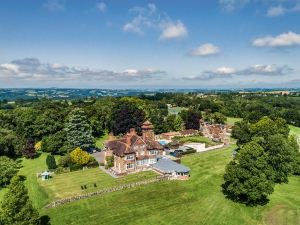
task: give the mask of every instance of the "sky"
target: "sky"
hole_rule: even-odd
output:
[[[133,0],[110,0],[104,1],[88,0],[0,0],[0,88],[46,88],[50,87],[65,88],[222,88],[300,88],[300,0],[163,0],[155,1]]]

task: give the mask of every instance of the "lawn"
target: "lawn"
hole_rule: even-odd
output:
[[[192,142],[195,143],[205,143],[206,145],[206,147],[213,146],[217,144],[220,144],[215,142],[214,142],[208,138],[203,136],[197,135],[196,136],[182,137],[175,137],[175,140],[177,140],[181,142],[188,143]]]
[[[300,128],[298,127],[294,127],[296,126],[289,125],[290,131],[290,135],[295,135],[299,137],[300,137]]]
[[[41,213],[46,214],[50,216],[52,225],[69,224],[83,225],[114,224],[181,224],[239,225],[241,224],[250,225],[257,225],[261,224],[270,225],[299,225],[300,217],[300,177],[291,177],[289,184],[277,185],[274,193],[270,196],[270,201],[266,206],[250,207],[235,203],[225,198],[221,191],[222,178],[226,164],[231,160],[231,151],[236,146],[232,146],[225,149],[208,152],[189,155],[182,158],[182,163],[191,168],[191,177],[189,181],[167,181],[134,188],[125,190],[121,192],[117,192],[82,200],[64,205],[53,209],[42,209]]]
[[[104,142],[109,139],[109,135],[106,131],[103,135],[97,138],[95,138],[95,146],[98,148],[102,149],[104,146]]]
[[[183,110],[187,108],[181,107],[170,107],[169,109],[168,107],[168,112],[169,114],[173,114],[177,115],[179,113]]]
[[[234,125],[234,123],[242,120],[242,118],[228,117],[227,118],[226,124],[230,125]]]
[[[125,177],[115,179],[102,171],[98,168],[94,168],[66,173],[54,175],[52,179],[43,182],[41,179],[36,177],[36,173],[42,172],[47,168],[45,163],[47,154],[43,153],[37,158],[32,160],[28,159],[23,159],[22,166],[18,174],[26,176],[26,185],[28,188],[29,194],[35,207],[41,208],[52,201],[57,199],[85,193],[105,188],[133,182],[155,177],[158,175],[151,171],[147,171],[129,175]],[[87,189],[82,191],[81,185],[86,185]],[[0,191],[0,200],[3,193],[4,191]],[[93,187],[95,183],[97,187]]]

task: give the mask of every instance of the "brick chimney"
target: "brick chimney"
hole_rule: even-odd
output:
[[[151,122],[149,121],[147,121],[143,123],[142,128],[142,136],[143,140],[147,140],[145,139],[151,140],[155,140],[155,135],[153,129],[154,128]]]

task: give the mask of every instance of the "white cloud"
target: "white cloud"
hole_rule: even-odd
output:
[[[206,56],[215,55],[219,53],[220,51],[219,47],[216,46],[210,43],[206,43],[202,45],[197,48],[191,50],[190,53],[191,56]]]
[[[182,79],[189,80],[210,80],[219,78],[223,79],[224,78],[231,78],[234,76],[284,76],[292,73],[293,69],[287,66],[267,65],[263,65],[257,64],[259,65],[254,65],[247,68],[241,69],[237,69],[230,67],[221,67],[214,70],[209,70],[205,71],[199,76],[185,77]]]
[[[300,12],[300,1],[298,1],[298,3],[297,1],[293,7],[285,7],[281,5],[275,6],[271,6],[267,11],[267,16],[271,17],[275,17],[283,15],[287,13]]]
[[[64,10],[65,6],[65,0],[48,0],[44,5],[48,10],[53,11],[59,11]]]
[[[183,38],[187,36],[188,34],[187,28],[185,26],[181,21],[178,21],[174,22],[167,22],[165,25],[164,23],[161,25],[163,28],[160,35],[159,39],[161,40],[174,39]]]
[[[255,39],[252,43],[254,47],[288,47],[293,46],[300,45],[300,34],[295,33],[290,31],[290,32],[280,34],[280,35],[274,37],[270,36],[267,36],[260,38]]]
[[[280,5],[278,6],[273,6],[269,8],[267,12],[267,16],[273,17],[283,15],[286,11],[286,9]]]
[[[18,65],[12,64],[10,63],[6,63],[8,64],[1,64],[0,67],[1,69],[11,73],[17,73],[19,72],[19,68]]]
[[[71,67],[55,63],[54,64],[46,63],[41,63],[38,59],[34,58],[26,58],[24,59],[11,61],[10,63],[0,64],[0,79],[8,80],[47,81],[66,81],[70,80],[85,81],[101,81],[105,82],[118,81],[126,82],[154,79],[161,79],[167,73],[158,69],[129,69],[122,72],[117,72],[109,70],[105,70],[93,69],[86,67]]]
[[[155,4],[151,3],[146,7],[142,7],[136,6],[128,10],[131,13],[135,15],[129,22],[125,23],[123,27],[123,31],[127,32],[131,32],[139,34],[144,34],[147,30],[158,31],[160,32],[159,40],[176,39],[182,38],[188,36],[188,30],[182,21],[178,20],[174,21],[164,12],[162,12],[157,8]]]
[[[99,2],[97,3],[96,4],[97,11],[98,10],[101,12],[105,12],[107,8],[106,4],[103,2]]]

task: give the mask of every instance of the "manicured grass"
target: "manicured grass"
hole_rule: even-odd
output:
[[[182,163],[191,168],[191,177],[189,181],[167,181],[139,187],[79,201],[71,203],[52,209],[42,209],[41,212],[50,216],[52,225],[69,224],[83,225],[114,224],[183,224],[238,225],[242,224],[251,225],[257,225],[261,224],[270,225],[295,225],[299,224],[300,196],[300,177],[290,177],[290,184],[277,185],[274,193],[270,196],[270,201],[266,206],[250,207],[241,204],[235,203],[225,198],[221,191],[222,178],[226,164],[231,160],[231,151],[236,146],[232,146],[225,149],[202,153],[189,155],[182,158]]]
[[[300,128],[298,127],[294,127],[296,126],[289,125],[290,131],[290,135],[295,135],[299,137],[300,137]]]
[[[183,110],[187,108],[181,107],[171,107],[173,108],[168,108],[168,110],[169,114],[173,114],[177,115],[179,113]]]
[[[107,132],[106,131],[103,135],[97,138],[95,138],[95,145],[96,147],[101,149],[102,148],[104,147],[104,143],[107,139],[108,141],[109,136]]]
[[[38,182],[45,190],[48,193],[51,200],[64,198],[81,194],[109,187],[121,185],[121,184],[134,182],[147,179],[156,177],[158,175],[151,171],[147,171],[130,175],[116,179],[105,173],[98,168],[92,168],[90,169],[76,171],[68,173],[54,175],[53,178],[47,181],[43,181],[39,179]],[[86,185],[87,189],[83,190],[81,188],[82,185]],[[96,187],[93,185],[96,184]]]
[[[228,117],[227,118],[226,124],[230,125],[234,125],[234,123],[242,120],[242,118]]]
[[[184,137],[176,137],[175,139],[182,142],[187,143],[193,142],[194,143],[205,143],[207,147],[208,146],[212,146],[218,144],[218,143],[213,142],[213,141],[206,137],[198,135],[194,135],[196,136]]]

